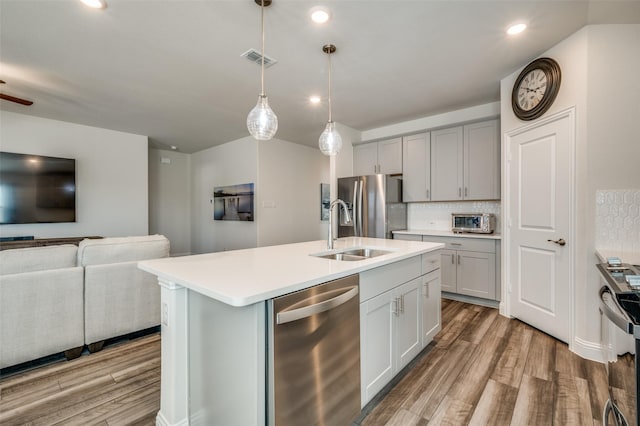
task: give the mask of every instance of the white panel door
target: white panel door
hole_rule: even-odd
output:
[[[462,190],[463,182],[463,127],[455,127],[453,128],[440,130],[431,132],[431,201],[438,201],[459,200],[463,198]]]
[[[509,237],[509,260],[510,310],[511,315],[565,342],[569,341],[571,308],[573,301],[570,294],[572,286],[571,232],[573,161],[573,115],[567,115],[555,120],[507,138],[509,153],[509,216],[510,220]]]

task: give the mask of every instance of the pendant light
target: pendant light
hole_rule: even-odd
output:
[[[278,127],[278,122],[277,117],[273,111],[269,106],[267,97],[264,90],[264,42],[265,38],[264,33],[264,7],[271,4],[273,0],[255,0],[256,3],[261,6],[261,34],[262,38],[261,65],[261,91],[256,105],[249,113],[247,119],[247,127],[251,135],[258,140],[268,140],[272,139],[276,132]]]
[[[329,94],[328,98],[329,110],[329,116],[327,124],[319,139],[319,148],[324,155],[330,156],[334,156],[341,150],[342,144],[342,140],[340,135],[335,127],[335,124],[332,120],[331,88],[331,54],[336,51],[336,46],[332,44],[327,44],[321,49],[328,55],[329,65]]]

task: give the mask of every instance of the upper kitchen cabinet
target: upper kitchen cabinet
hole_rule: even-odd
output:
[[[499,183],[500,177],[498,123],[497,119],[463,126],[439,130],[431,132],[431,201],[470,200],[481,200],[500,199]]]
[[[354,146],[354,175],[387,174],[402,174],[402,138],[395,138],[393,139],[358,145]]]
[[[464,126],[464,199],[474,200],[500,199],[500,143],[497,120],[490,121],[477,123]]]
[[[422,133],[414,135],[406,136],[402,138],[402,152],[403,188],[403,202],[422,202],[431,200],[431,183],[430,162],[431,150],[430,133]]]
[[[462,184],[463,186],[463,126],[444,129],[431,132],[431,201],[459,200],[463,199]]]

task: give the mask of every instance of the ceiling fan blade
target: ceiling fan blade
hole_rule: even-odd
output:
[[[23,99],[0,93],[0,99],[1,99],[13,102],[24,105],[29,106],[33,104],[33,102],[28,100]]]

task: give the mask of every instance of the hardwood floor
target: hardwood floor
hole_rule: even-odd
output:
[[[567,345],[517,320],[511,320],[499,315],[497,310],[443,299],[443,329],[436,337],[435,347],[421,359],[368,415],[361,425],[464,425],[599,425],[604,402],[607,398],[606,372],[603,364],[582,359],[569,351]]]
[[[433,348],[416,362],[413,367],[363,420],[362,425],[495,425],[598,425],[601,421],[602,405],[606,399],[606,379],[604,365],[580,358],[568,351],[568,346],[521,322],[501,317],[495,309],[443,300],[443,328],[436,338]],[[63,361],[0,379],[0,425],[153,425],[159,406],[160,368],[160,336],[156,334],[107,348],[101,352],[70,361]]]

